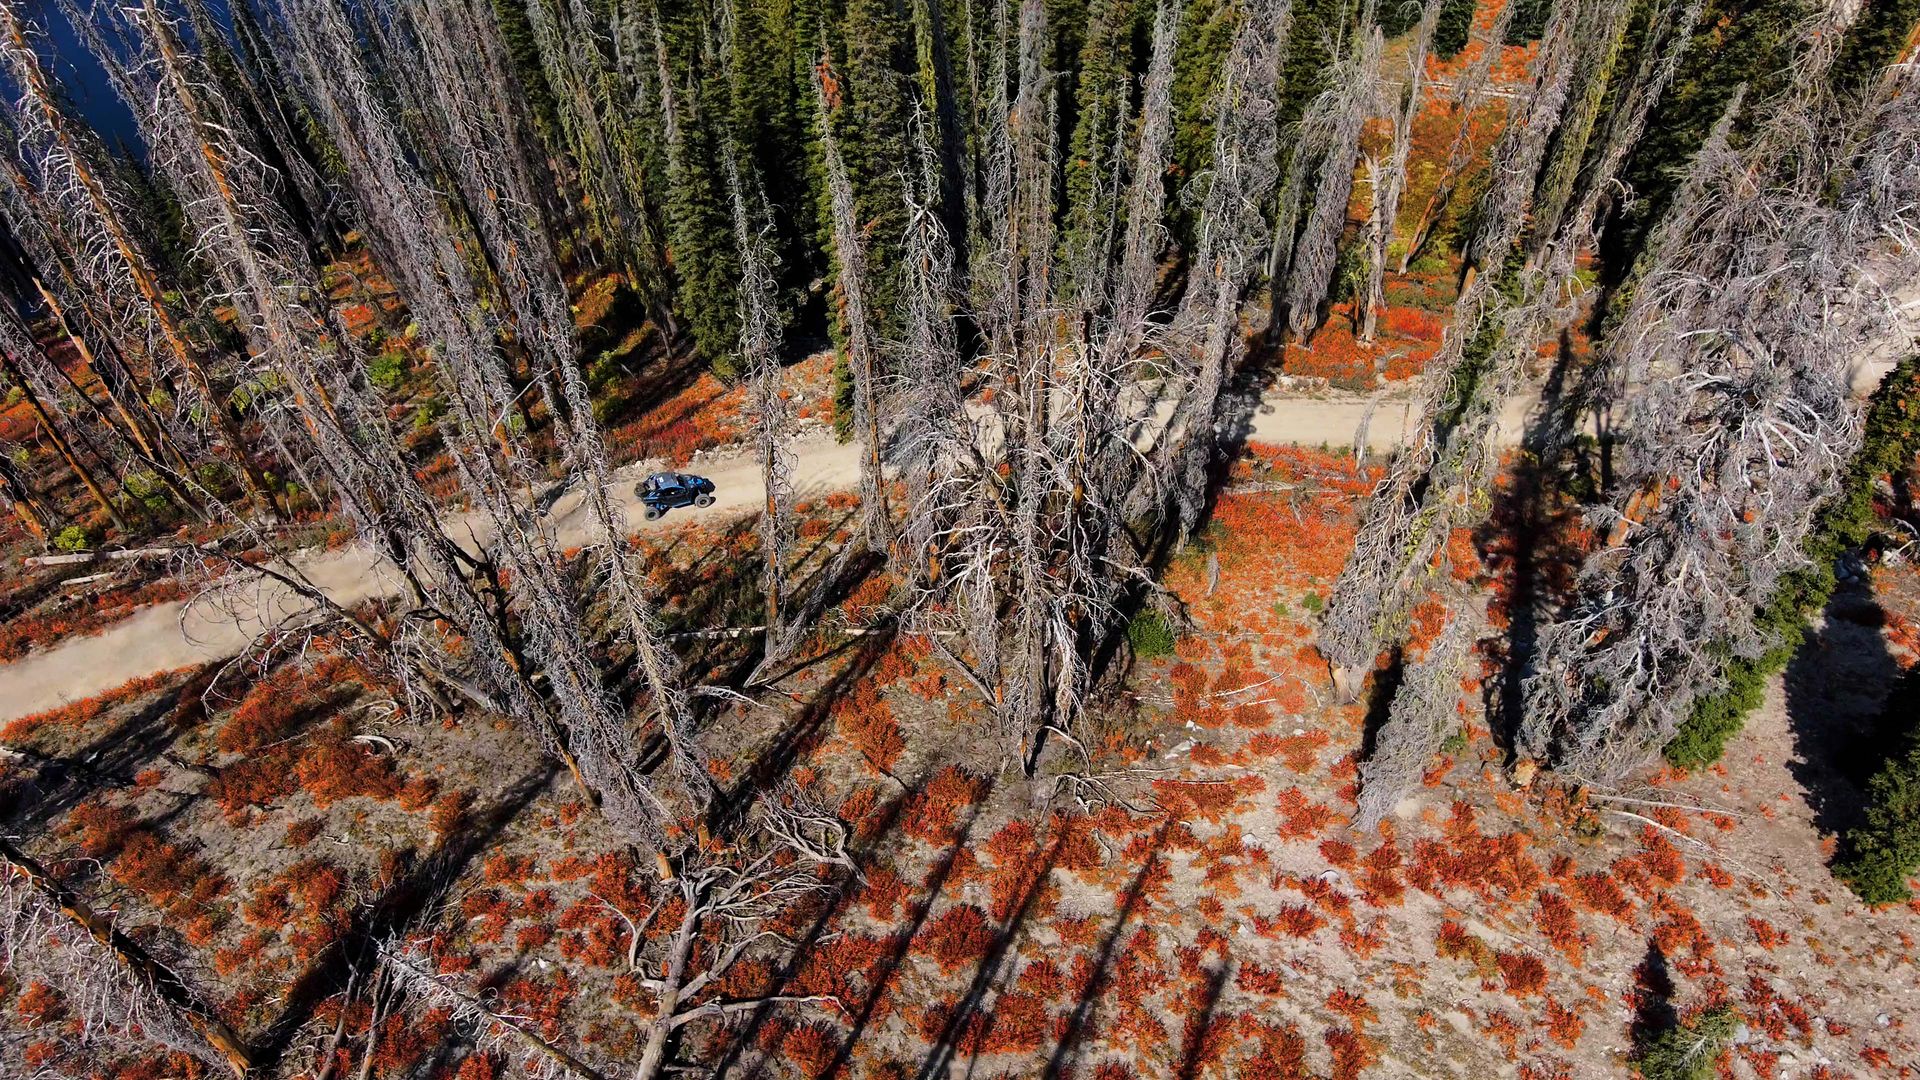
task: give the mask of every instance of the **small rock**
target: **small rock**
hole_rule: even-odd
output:
[[[1529,787],[1538,772],[1538,765],[1533,760],[1522,758],[1514,767],[1512,771],[1512,778],[1515,786],[1523,789]]]

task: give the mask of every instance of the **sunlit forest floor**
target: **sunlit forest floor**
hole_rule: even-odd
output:
[[[824,993],[840,1004],[753,1012],[733,1027],[690,1028],[728,1076],[1266,1077],[1619,1075],[1635,1029],[1730,1001],[1744,1018],[1733,1076],[1897,1076],[1920,1052],[1915,942],[1920,908],[1868,912],[1825,868],[1863,768],[1849,756],[1888,681],[1920,657],[1920,574],[1890,565],[1849,588],[1720,765],[1699,776],[1661,775],[1632,796],[1592,800],[1542,783],[1518,789],[1502,767],[1499,643],[1525,589],[1550,593],[1563,569],[1539,553],[1584,542],[1576,523],[1548,518],[1526,566],[1515,565],[1508,518],[1452,545],[1488,603],[1486,659],[1460,726],[1422,788],[1376,835],[1351,829],[1357,758],[1370,729],[1369,701],[1339,706],[1314,645],[1317,612],[1349,549],[1359,502],[1373,478],[1344,455],[1255,445],[1229,478],[1205,534],[1166,570],[1176,616],[1137,623],[1130,667],[1097,709],[1088,769],[1023,778],[974,695],[919,636],[827,633],[768,694],[720,709],[702,732],[722,792],[744,794],[787,778],[854,827],[860,875],[826,903],[797,909],[777,927],[790,944],[739,964],[719,988],[727,997]],[[375,1016],[362,997],[340,1016],[339,981],[371,938],[425,936],[440,970],[594,1063],[630,1062],[648,993],[626,960],[634,924],[658,934],[671,919],[648,920],[650,864],[611,833],[559,768],[500,717],[414,723],[354,657],[319,647],[230,668],[166,673],[89,702],[6,725],[5,829],[142,941],[215,991],[222,1015],[289,1074],[318,1075],[327,1034],[341,1029],[331,1075],[354,1075],[371,1032],[370,1076],[494,1076],[515,1062],[469,1054],[465,1034],[443,1014]],[[755,538],[743,523],[648,534],[645,546],[670,631],[752,621]],[[692,642],[690,677],[723,682],[754,663],[752,640]],[[844,628],[883,628],[892,582],[879,575],[850,591],[830,621]],[[845,538],[852,505],[842,496],[804,508],[811,566]],[[18,1022],[61,1024],[59,987],[6,985],[0,999]],[[124,1079],[178,1075],[183,1061],[101,1061]],[[1434,613],[1416,613],[1413,653],[1436,631]]]

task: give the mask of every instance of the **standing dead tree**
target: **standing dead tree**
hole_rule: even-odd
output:
[[[495,619],[500,614],[466,575],[479,565],[441,529],[435,506],[406,462],[364,377],[364,357],[330,305],[303,243],[277,196],[279,177],[248,148],[218,89],[183,46],[172,17],[155,2],[92,12],[95,55],[108,70],[152,150],[154,163],[182,195],[199,254],[214,272],[215,300],[231,305],[252,349],[257,372],[279,385],[291,408],[268,410],[269,419],[289,426],[282,438],[302,446],[361,535],[406,575],[419,605],[371,642],[411,693],[425,701],[436,683],[509,715],[532,718],[546,715],[527,670]],[[458,653],[447,648],[449,633],[466,641]]]
[[[15,446],[10,442],[0,442],[0,495],[4,496],[16,517],[36,542],[45,548],[58,522],[55,511],[40,494],[27,471],[18,466],[13,457]]]
[[[58,996],[72,1022],[73,1051],[97,1045],[120,1047],[143,1042],[189,1054],[210,1063],[223,1063],[243,1079],[251,1065],[245,1046],[179,973],[167,967],[10,841],[0,837],[0,968],[18,988],[24,982]],[[68,1038],[54,1028],[0,1032],[0,1062],[19,1078],[46,1074],[24,1054],[30,1044],[39,1044],[35,1055],[44,1061],[46,1041],[66,1042]]]
[[[1473,655],[1474,621],[1462,602],[1453,608],[1441,633],[1409,666],[1389,706],[1388,717],[1375,737],[1373,748],[1359,769],[1360,788],[1355,824],[1358,829],[1370,832],[1393,813],[1401,800],[1418,787],[1432,757],[1451,734],[1462,729],[1463,682]]]
[[[1330,293],[1339,262],[1339,243],[1344,233],[1363,127],[1375,110],[1383,45],[1379,27],[1372,24],[1370,3],[1361,24],[1369,28],[1354,36],[1331,76],[1331,87],[1309,108],[1303,138],[1322,147],[1313,201],[1291,259],[1285,293],[1290,331],[1296,336],[1304,336],[1319,323],[1321,307]]]
[[[13,385],[19,387],[44,436],[107,518],[122,532],[127,531],[127,522],[76,443],[76,430],[59,407],[57,391],[47,376],[52,364],[42,353],[38,344],[10,306],[0,303],[0,367]]]
[[[74,277],[85,293],[71,297],[68,307],[84,308],[113,332],[120,353],[145,356],[156,375],[182,378],[204,404],[202,413],[237,472],[248,497],[261,512],[278,513],[229,413],[226,399],[215,390],[211,376],[175,316],[129,221],[129,198],[116,191],[85,128],[67,114],[28,37],[28,26],[16,9],[16,0],[0,3],[0,56],[23,94],[11,112],[22,129],[22,150],[36,160],[49,214],[40,225],[68,235]],[[97,33],[85,13],[68,13],[87,34]]]
[[[385,979],[400,993],[394,1009],[447,1011],[478,1053],[497,1052],[524,1060],[533,1077],[595,1080],[617,1074],[644,1080],[699,1068],[682,1057],[681,1036],[699,1025],[721,1023],[776,1007],[840,1006],[830,996],[779,994],[741,998],[723,992],[727,978],[742,961],[776,959],[793,944],[775,927],[802,907],[833,892],[835,874],[852,871],[846,826],[790,790],[768,794],[730,840],[704,838],[672,860],[660,855],[657,874],[620,900],[592,894],[627,925],[626,976],[642,992],[638,1057],[617,1063],[592,1061],[576,1042],[548,1037],[529,1019],[512,1013],[490,994],[464,986],[458,977],[441,974],[424,938],[394,937],[376,944]]]
[[[1422,421],[1411,444],[1402,450],[1371,498],[1352,553],[1335,586],[1319,640],[1341,694],[1352,698],[1381,648],[1404,633],[1407,615],[1434,573],[1452,529],[1488,508],[1492,458],[1489,442],[1500,404],[1512,389],[1526,345],[1500,350],[1503,294],[1495,284],[1504,274],[1472,275],[1457,300],[1445,341],[1428,375]],[[1534,65],[1531,91],[1512,113],[1493,155],[1494,182],[1485,197],[1474,247],[1499,266],[1522,229],[1535,175],[1565,98],[1574,2],[1558,3]]]
[[[1173,497],[1180,535],[1189,534],[1199,518],[1217,448],[1217,412],[1221,391],[1245,351],[1240,312],[1247,286],[1258,267],[1269,235],[1262,205],[1279,180],[1278,123],[1280,67],[1291,25],[1291,0],[1253,0],[1247,8],[1224,63],[1221,90],[1210,103],[1214,119],[1212,173],[1205,181],[1199,240],[1188,287],[1170,334],[1182,387],[1173,418],[1156,453],[1158,469]]]
[[[1532,246],[1536,251],[1558,237],[1564,216],[1576,202],[1592,140],[1617,65],[1626,48],[1631,9],[1622,5],[1595,5],[1584,9],[1576,33],[1575,69],[1569,91],[1569,104],[1538,182],[1529,229]],[[1649,7],[1646,39],[1640,44],[1642,66],[1684,54],[1685,46],[1671,41],[1671,30],[1684,22],[1689,37],[1696,18],[1675,20],[1671,3]],[[1606,146],[1612,143],[1621,123],[1634,115],[1630,103],[1622,101],[1606,129]],[[1636,77],[1628,86],[1643,87],[1646,80]],[[1590,186],[1597,174],[1588,172],[1586,182]],[[1598,175],[1603,182],[1611,179],[1611,174]]]
[[[1126,221],[1087,222],[1119,243],[1078,244],[1064,254],[1077,264],[1056,274],[1053,107],[1056,90],[1043,62],[1044,8],[1028,2],[1011,48],[997,49],[983,89],[983,176],[968,303],[955,296],[947,237],[937,212],[938,158],[920,122],[916,175],[910,175],[902,368],[907,377],[900,431],[909,502],[903,549],[916,592],[910,617],[992,709],[1009,749],[1031,775],[1048,745],[1075,746],[1094,679],[1093,657],[1112,631],[1126,591],[1151,587],[1124,525],[1130,517],[1167,511],[1151,493],[1171,490],[1167,477],[1180,447],[1166,431],[1154,390],[1139,381],[1166,370],[1151,306],[1164,236],[1162,174],[1169,141],[1174,17],[1158,16],[1125,198],[1094,196]],[[973,370],[961,359],[952,322],[963,310],[981,330],[981,353]],[[1198,365],[1157,381],[1169,396],[1188,394]],[[1262,231],[1251,183],[1244,203],[1221,199]],[[1251,40],[1236,55],[1254,79],[1265,69]],[[1226,303],[1237,312],[1244,276]],[[1003,43],[1010,31],[1003,18],[994,28]]]
[[[1455,81],[1451,96],[1452,109],[1458,119],[1439,181],[1423,207],[1412,231],[1397,271],[1405,274],[1411,263],[1423,253],[1474,158],[1474,116],[1482,107],[1490,83],[1493,66],[1499,55],[1517,5],[1510,2],[1500,4],[1480,51],[1466,71]]]
[[[623,115],[628,97],[646,84],[622,80],[618,66],[607,54],[612,42],[604,37],[599,17],[581,0],[533,0],[525,5],[543,72],[559,99],[559,119],[603,246],[615,257],[665,334],[675,333],[671,304],[673,288],[663,233],[661,208],[647,186],[644,163],[628,130],[647,103],[636,101],[633,114]]]
[[[527,155],[532,144],[523,110],[500,94],[508,65],[496,32],[454,0],[423,0],[411,9],[411,51],[390,60],[421,57],[420,68],[432,73],[441,143],[453,151],[452,177],[460,187],[496,291],[503,295],[515,338],[527,354],[547,401],[557,437],[594,525],[600,584],[619,639],[631,649],[648,694],[648,710],[669,753],[668,792],[691,813],[704,808],[709,791],[705,759],[691,733],[690,712],[678,660],[661,637],[656,607],[642,585],[644,573],[630,544],[623,514],[610,495],[616,482],[587,383],[578,364],[578,340],[557,256],[538,210],[537,170]]]
[[[861,534],[865,542],[882,548],[891,542],[892,527],[886,502],[878,381],[881,369],[878,336],[869,307],[866,257],[856,215],[853,188],[832,126],[833,101],[828,89],[828,57],[824,50],[813,71],[821,155],[826,174],[833,250],[847,341],[847,361],[852,383],[853,429],[861,444],[860,490],[862,507]]]
[[[23,288],[12,298],[17,309],[30,315],[37,308],[44,309],[60,335],[71,341],[83,368],[73,375],[63,368],[58,372],[111,440],[128,448],[125,455],[152,469],[183,507],[198,510],[198,504],[185,490],[180,477],[189,470],[185,434],[154,406],[159,382],[136,371],[140,361],[127,358],[118,342],[138,339],[116,334],[97,313],[102,307],[98,294],[88,286],[75,265],[86,262],[87,250],[68,229],[68,215],[50,205],[28,162],[10,153],[0,157],[0,213],[19,248],[22,275],[31,280],[30,290]],[[0,135],[10,147],[25,147],[21,132],[32,125],[22,124],[14,103],[0,103]],[[81,380],[97,383],[107,401],[102,406]]]
[[[791,447],[792,407],[783,384],[783,370],[778,353],[780,324],[776,303],[776,258],[769,235],[772,225],[760,186],[743,178],[737,159],[729,154],[725,165],[741,273],[739,288],[741,329],[739,349],[748,379],[755,447],[763,478],[764,498],[759,526],[762,543],[762,586],[765,606],[762,669],[789,656],[806,626],[783,623],[785,604],[785,576],[793,535],[792,486],[793,463]]]
[[[1755,657],[1773,644],[1754,618],[1782,576],[1805,562],[1803,543],[1834,477],[1859,443],[1858,406],[1848,391],[1845,364],[1895,329],[1894,289],[1920,272],[1920,121],[1914,72],[1905,72],[1862,108],[1831,104],[1819,92],[1832,37],[1811,29],[1789,90],[1769,101],[1751,139],[1735,147],[1722,127],[1695,158],[1691,176],[1657,232],[1652,258],[1618,338],[1617,379],[1629,390],[1618,493],[1597,516],[1608,528],[1608,547],[1588,561],[1576,601],[1543,631],[1520,736],[1520,752],[1585,780],[1611,781],[1639,766],[1669,740],[1701,696],[1718,688],[1727,657]]]
[[[1426,0],[1407,55],[1407,76],[1400,107],[1395,116],[1391,140],[1385,163],[1369,162],[1368,173],[1372,197],[1365,241],[1367,275],[1362,291],[1355,301],[1363,310],[1358,340],[1367,344],[1375,341],[1380,310],[1385,306],[1384,283],[1387,256],[1397,225],[1412,144],[1412,125],[1426,104],[1425,87],[1426,61],[1444,0]]]
[[[569,757],[611,821],[642,840],[661,844],[670,810],[645,777],[622,710],[609,693],[594,663],[578,600],[563,577],[560,553],[549,527],[534,517],[519,496],[537,480],[521,433],[508,419],[517,399],[498,342],[500,328],[487,312],[477,283],[431,188],[412,170],[397,129],[378,100],[344,14],[332,0],[307,0],[293,8],[292,23],[303,72],[347,166],[348,182],[416,318],[435,347],[436,368],[451,397],[456,421],[449,441],[460,482],[491,525],[486,551],[511,575],[506,583],[525,641],[544,669],[557,724],[540,728],[551,743]],[[520,713],[529,720],[544,713]]]

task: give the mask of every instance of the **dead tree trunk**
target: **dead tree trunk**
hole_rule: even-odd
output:
[[[1354,549],[1335,587],[1319,641],[1342,695],[1351,699],[1383,646],[1398,639],[1454,527],[1485,511],[1493,455],[1489,436],[1500,406],[1521,374],[1520,363],[1531,344],[1501,325],[1515,313],[1499,307],[1499,283],[1492,274],[1470,280],[1459,295],[1441,352],[1430,367],[1421,423],[1410,446],[1403,448],[1369,502]],[[1534,62],[1531,92],[1513,110],[1496,146],[1491,167],[1495,180],[1482,201],[1481,226],[1472,240],[1476,258],[1497,268],[1518,237],[1529,205],[1534,176],[1564,104],[1568,75],[1567,55],[1572,29],[1570,4],[1558,5]],[[1559,302],[1558,292],[1533,296],[1531,304]],[[1532,317],[1523,303],[1520,319],[1530,325]]]
[[[57,92],[51,86],[26,35],[24,24],[10,1],[0,4],[0,54],[26,93],[30,108],[21,109],[22,118],[37,116],[37,138],[44,140],[43,165],[62,182],[64,208],[75,226],[87,232],[86,241],[111,253],[109,273],[123,277],[132,292],[119,302],[137,304],[190,385],[207,402],[206,417],[231,456],[250,499],[262,513],[279,513],[228,414],[225,400],[216,393],[204,367],[187,342],[167,304],[159,284],[121,215],[120,204],[110,193],[71,119],[63,112]],[[84,18],[79,29],[96,38],[102,30]]]
[[[1304,336],[1319,323],[1320,308],[1330,293],[1339,258],[1339,243],[1344,233],[1360,139],[1366,121],[1374,108],[1383,43],[1377,26],[1355,41],[1333,76],[1334,86],[1315,107],[1308,123],[1318,120],[1326,128],[1318,139],[1324,145],[1313,203],[1292,259],[1285,297],[1291,331],[1297,337]],[[1367,298],[1355,296],[1355,304],[1365,303]]]
[[[1367,279],[1362,293],[1356,300],[1363,310],[1358,341],[1371,344],[1376,338],[1379,314],[1384,305],[1384,279],[1388,250],[1396,229],[1412,143],[1412,125],[1425,104],[1425,63],[1444,0],[1426,0],[1407,58],[1407,82],[1401,107],[1397,112],[1387,162],[1372,179],[1373,199],[1367,239]]]
[[[1527,685],[1521,751],[1581,778],[1610,781],[1637,768],[1681,729],[1698,697],[1719,689],[1727,655],[1752,659],[1774,644],[1754,617],[1782,578],[1805,561],[1803,542],[1832,481],[1859,443],[1859,407],[1847,389],[1845,368],[1858,350],[1896,330],[1891,284],[1920,275],[1920,117],[1911,103],[1920,78],[1910,71],[1859,109],[1828,111],[1819,98],[1828,43],[1817,31],[1806,38],[1791,88],[1766,103],[1747,146],[1731,146],[1724,121],[1693,162],[1692,175],[1662,223],[1620,345],[1621,376],[1635,392],[1629,401],[1616,515],[1642,517],[1584,569],[1578,601],[1541,633],[1537,672]]]
[[[767,633],[763,641],[762,669],[788,655],[805,627],[785,624],[785,576],[792,536],[792,454],[789,446],[792,409],[783,386],[783,372],[778,353],[780,323],[775,304],[775,256],[767,234],[771,227],[759,185],[742,178],[738,162],[730,155],[725,163],[741,270],[740,293],[741,332],[739,347],[749,382],[755,446],[763,477],[764,499],[760,524],[763,563],[762,577]]]
[[[55,520],[54,514],[34,489],[29,477],[14,464],[9,446],[0,446],[0,485],[15,515],[43,550],[47,547]]]
[[[63,427],[16,361],[17,349],[36,347],[28,340],[22,341],[26,329],[18,326],[10,311],[0,315],[0,332],[14,339],[0,344],[0,362],[9,378],[19,387],[44,436],[101,510],[122,534],[129,532],[128,524],[93,473],[63,432]]]
[[[42,950],[66,950],[75,955],[78,965],[58,980],[68,997],[88,1000],[103,1013],[84,1027],[90,1037],[97,1027],[117,1039],[146,1038],[187,1049],[196,1056],[222,1062],[243,1080],[252,1064],[244,1044],[196,995],[179,974],[165,967],[7,839],[0,837],[0,944],[10,970],[23,953],[37,954],[39,964],[49,960]],[[188,1032],[198,1045],[183,1040]]]
[[[1510,2],[1501,4],[1482,51],[1471,66],[1455,83],[1452,98],[1458,121],[1441,177],[1433,193],[1426,202],[1411,234],[1398,268],[1399,273],[1405,274],[1412,262],[1422,254],[1474,155],[1472,143],[1473,115],[1479,109],[1490,79],[1493,64],[1499,57],[1516,4]]]
[[[887,506],[877,378],[880,370],[879,344],[868,303],[867,270],[851,185],[833,130],[833,121],[823,70],[828,58],[823,54],[813,74],[822,157],[826,171],[834,249],[847,341],[847,361],[853,384],[854,430],[861,443],[862,534],[868,543],[881,548],[891,543],[892,526]]]
[[[1201,239],[1175,329],[1176,348],[1182,351],[1186,386],[1166,434],[1161,466],[1173,493],[1179,534],[1186,536],[1198,522],[1216,449],[1216,412],[1220,394],[1245,347],[1239,318],[1242,299],[1268,238],[1262,203],[1278,182],[1278,105],[1280,66],[1291,24],[1290,0],[1260,0],[1249,7],[1225,61],[1221,90],[1214,100],[1213,173],[1208,184],[1200,223]]]

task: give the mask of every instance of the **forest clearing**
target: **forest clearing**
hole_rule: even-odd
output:
[[[1920,2],[1908,0],[1135,0],[0,0],[0,770],[0,1075],[31,1080],[659,1080],[664,1077],[1110,1080],[1441,1077],[1841,1080],[1920,1075]],[[658,515],[641,492],[662,471],[711,481]]]

